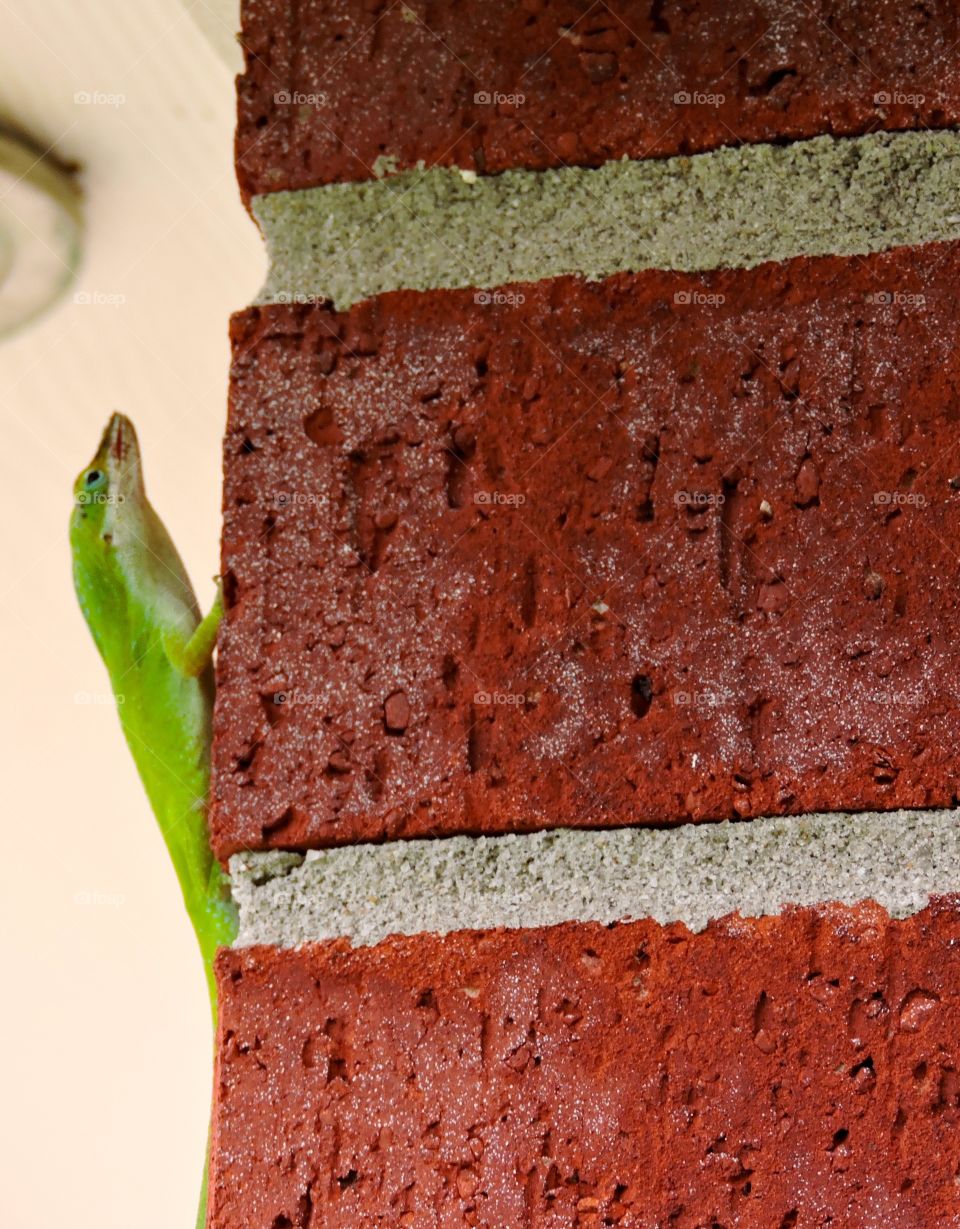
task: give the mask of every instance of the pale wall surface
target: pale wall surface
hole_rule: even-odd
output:
[[[0,1141],[1,1218],[7,1229],[58,1229],[65,1225],[114,1229],[178,1229],[193,1225],[209,1091],[207,1010],[203,982],[175,883],[109,703],[77,703],[77,696],[105,697],[106,677],[73,602],[66,534],[72,479],[91,454],[109,411],[123,408],[140,427],[150,492],[184,554],[204,604],[210,600],[219,528],[220,442],[225,412],[228,313],[254,297],[265,267],[259,235],[239,203],[231,165],[233,90],[230,72],[179,0],[1,0],[0,5],[0,107],[86,166],[88,217],[87,257],[76,290],[125,299],[120,305],[65,303],[43,323],[0,347],[0,411],[4,426],[4,572],[0,593],[4,654],[5,873],[0,909],[6,967],[0,1046],[5,1059]],[[119,106],[74,103],[79,91],[123,94]]]

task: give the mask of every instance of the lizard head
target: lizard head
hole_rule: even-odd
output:
[[[73,487],[73,511],[71,519],[71,536],[75,543],[82,538],[103,548],[112,546],[117,532],[144,503],[144,493],[140,452],[135,430],[130,420],[122,414],[114,413],[107,424],[94,457],[78,476]]]
[[[136,556],[138,543],[143,540],[146,499],[143,486],[139,449],[134,428],[126,416],[114,414],[107,425],[96,453],[75,480],[69,532],[74,584],[81,608],[101,655],[107,660],[113,627],[122,626],[129,586],[124,579],[123,557]]]

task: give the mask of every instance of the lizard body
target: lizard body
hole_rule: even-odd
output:
[[[138,441],[132,424],[123,414],[112,415],[96,454],[75,481],[70,536],[74,584],[81,609],[109,675],[121,725],[171,858],[200,947],[215,1022],[217,997],[212,963],[218,947],[231,944],[238,928],[226,876],[210,850],[207,820],[214,682],[211,660],[223,607],[219,591],[209,614],[203,619],[186,570],[167,530],[146,497]],[[197,1225],[205,1224],[206,1168]]]

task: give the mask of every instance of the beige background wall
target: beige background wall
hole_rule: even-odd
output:
[[[72,478],[89,457],[111,408],[128,411],[140,428],[151,495],[184,553],[204,605],[211,597],[219,521],[219,446],[225,411],[227,313],[252,298],[264,271],[260,239],[238,201],[231,164],[233,106],[231,74],[179,0],[0,0],[0,109],[30,126],[62,154],[85,163],[89,229],[85,263],[75,290],[123,300],[116,304],[67,302],[30,332],[0,345],[0,403],[4,445],[4,565],[0,593],[4,663],[4,794],[0,909],[4,954],[0,1049],[4,1057],[0,1150],[0,1221],[10,1229],[87,1226],[103,1229],[172,1229],[193,1224],[208,1098],[209,1035],[203,987],[185,914],[106,693],[105,675],[73,602],[66,536]],[[77,92],[123,95],[116,105],[76,103]]]

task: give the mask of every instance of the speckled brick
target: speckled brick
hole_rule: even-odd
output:
[[[458,0],[312,0],[245,0],[242,19],[247,71],[238,80],[237,168],[244,195],[372,177],[381,158],[402,169],[422,162],[492,173],[514,166],[537,169],[567,164],[596,165],[610,159],[687,154],[736,143],[950,125],[960,122],[960,21],[954,0],[930,0],[924,5],[857,0],[652,0]]]
[[[934,245],[859,259],[809,259],[703,276],[651,272],[587,284],[569,278],[486,294],[456,291],[387,294],[339,316],[323,305],[254,308],[234,318],[232,402],[225,451],[223,570],[228,611],[218,662],[213,830],[219,856],[244,848],[321,846],[407,836],[655,823],[802,812],[949,805],[955,796],[960,740],[957,682],[960,624],[956,545],[960,537],[960,361],[955,322],[960,246]]]
[[[960,912],[956,899],[942,899],[914,917],[894,922],[876,905],[826,906],[750,921],[731,916],[695,936],[678,924],[567,925],[543,930],[500,930],[389,939],[372,948],[350,950],[344,942],[296,949],[256,948],[223,952],[217,960],[222,1000],[211,1185],[210,1229],[366,1229],[374,1225],[453,1229],[567,1229],[616,1225],[623,1229],[947,1229],[960,1223]]]

